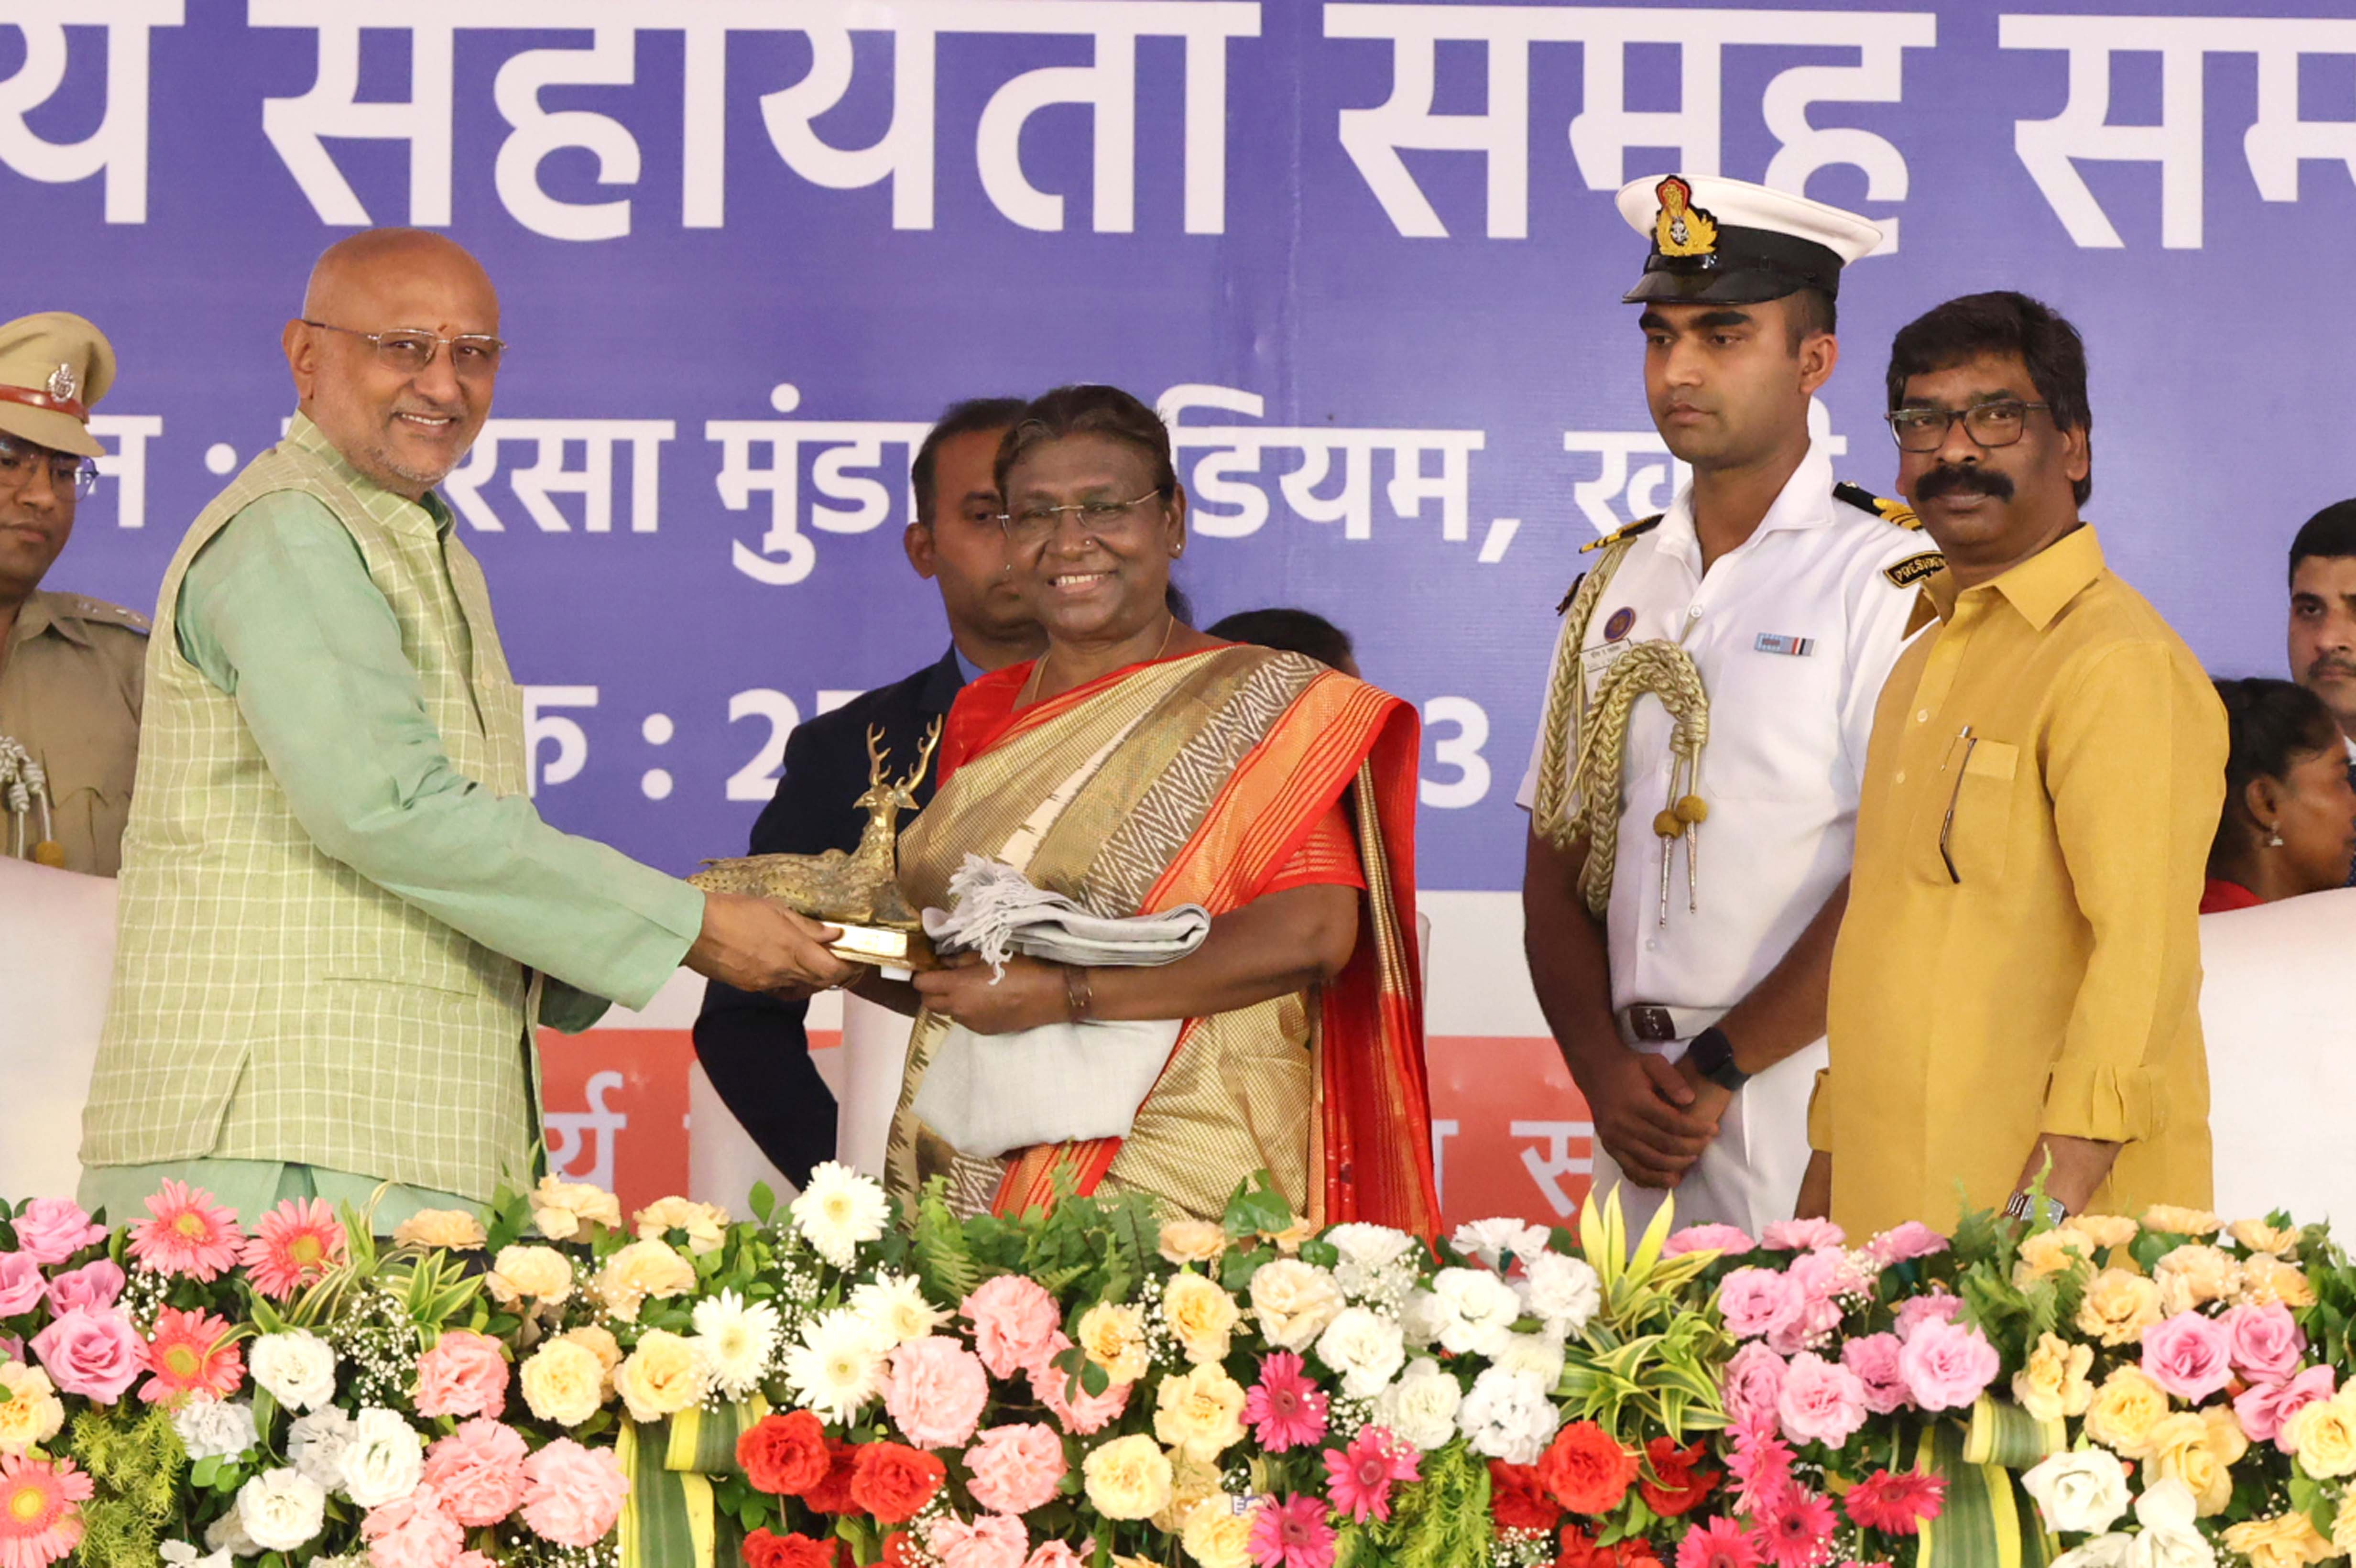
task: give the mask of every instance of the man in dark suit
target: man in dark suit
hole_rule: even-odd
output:
[[[869,729],[879,725],[894,764],[903,769],[920,752],[924,731],[947,713],[966,681],[1039,655],[1045,638],[1009,584],[993,461],[1000,439],[1025,407],[1020,399],[975,399],[951,406],[922,443],[911,470],[917,517],[905,531],[904,547],[916,574],[937,583],[949,624],[952,645],[936,663],[796,727],[788,738],[776,792],[755,822],[748,852],[754,855],[854,849],[867,814],[852,803],[870,784]],[[712,981],[692,1033],[697,1053],[713,1087],[773,1165],[799,1187],[813,1166],[835,1154],[837,1106],[811,1060],[806,1030],[807,1003],[745,992]],[[933,794],[929,775],[915,790],[920,807]]]

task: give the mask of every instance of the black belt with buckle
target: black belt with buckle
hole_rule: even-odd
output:
[[[1663,1043],[1674,1041],[1678,1038],[1670,1008],[1657,1004],[1632,1004],[1623,1010],[1630,1030],[1639,1040]]]

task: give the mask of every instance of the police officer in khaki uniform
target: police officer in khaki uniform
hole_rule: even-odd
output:
[[[106,450],[87,430],[90,411],[114,381],[115,356],[96,325],[73,314],[48,311],[0,325],[0,736],[17,741],[46,776],[47,819],[36,802],[21,837],[33,858],[79,872],[114,876],[132,790],[141,712],[147,620],[131,610],[74,593],[43,591],[39,585],[70,537],[78,502],[97,482],[93,460]],[[0,853],[9,853],[17,841],[14,823],[0,824]]]

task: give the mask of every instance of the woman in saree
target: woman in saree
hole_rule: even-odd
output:
[[[1098,916],[1124,917],[1199,903],[1214,918],[1200,948],[1162,966],[1076,968],[1017,955],[1000,976],[970,960],[921,974],[897,1001],[919,1008],[887,1155],[887,1185],[904,1200],[941,1176],[958,1211],[1017,1214],[1050,1202],[1061,1180],[1079,1193],[1143,1192],[1166,1217],[1217,1218],[1236,1184],[1263,1169],[1300,1215],[1325,1224],[1362,1219],[1428,1234],[1437,1227],[1415,939],[1412,816],[1419,741],[1414,711],[1399,700],[1297,655],[1226,643],[1187,626],[1168,608],[1171,566],[1186,548],[1186,497],[1176,481],[1167,431],[1152,410],[1114,388],[1078,385],[1040,397],[1009,432],[997,457],[1012,578],[1047,632],[1048,652],[967,686],[946,722],[936,798],[899,843],[902,887],[916,908],[947,906],[948,880],[969,853],[1003,861]],[[1183,1020],[1170,1056],[1124,1136],[1033,1146],[987,1158],[954,1148],[910,1108],[950,1025],[995,1036],[1066,1020]]]

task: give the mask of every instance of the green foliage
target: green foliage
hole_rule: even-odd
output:
[[[94,1496],[81,1507],[86,1533],[77,1553],[81,1568],[155,1568],[160,1561],[159,1547],[167,1529],[176,1523],[186,1454],[165,1410],[154,1406],[143,1411],[93,1406],[75,1416],[70,1434],[69,1453],[94,1482]]]
[[[982,1274],[963,1226],[950,1211],[946,1200],[946,1182],[937,1179],[926,1186],[918,1201],[913,1253],[916,1273],[926,1292],[937,1301],[952,1305],[961,1301],[981,1283]]]
[[[1581,1337],[1566,1348],[1565,1371],[1556,1391],[1568,1418],[1593,1420],[1616,1438],[1639,1448],[1649,1432],[1664,1432],[1681,1444],[1692,1434],[1719,1429],[1727,1424],[1716,1373],[1733,1348],[1714,1308],[1695,1312],[1688,1304],[1693,1283],[1715,1260],[1708,1252],[1665,1259],[1661,1256],[1674,1219],[1674,1203],[1665,1203],[1631,1251],[1616,1189],[1600,1201],[1590,1201],[1580,1213],[1581,1247],[1602,1284],[1603,1304]]]
[[[1451,1568],[1487,1563],[1494,1533],[1490,1507],[1490,1479],[1487,1465],[1459,1438],[1422,1457],[1421,1479],[1395,1492],[1390,1520],[1344,1527],[1336,1540],[1335,1568]]]

